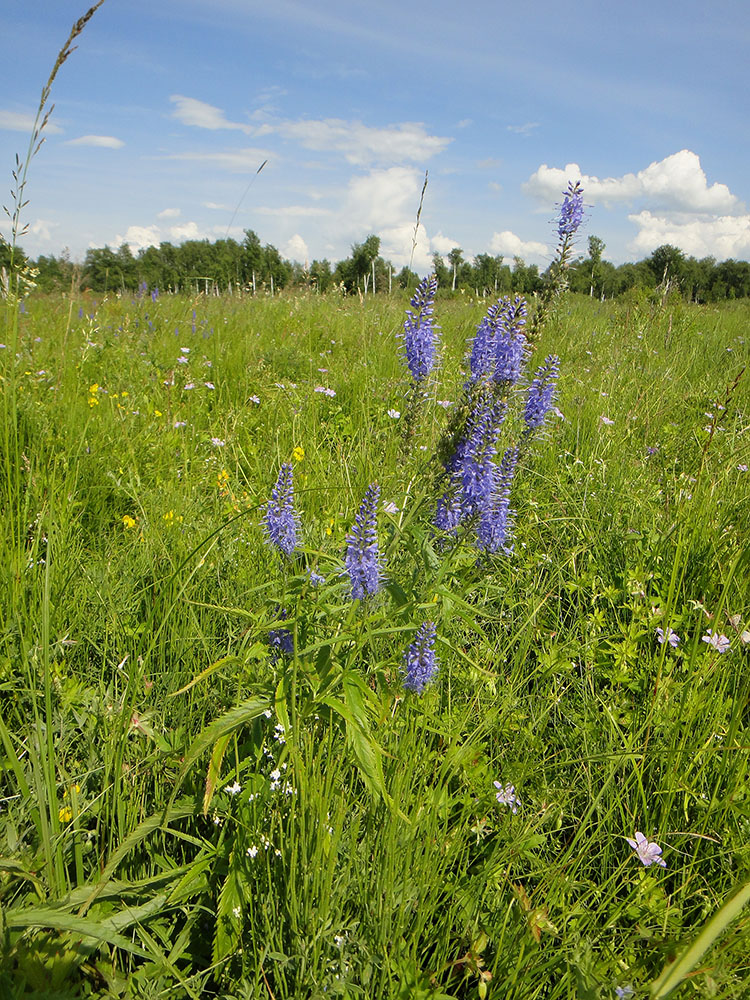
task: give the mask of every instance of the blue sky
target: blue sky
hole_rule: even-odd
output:
[[[694,256],[750,258],[750,58],[750,4],[745,0],[631,0],[628,6],[583,0],[571,6],[545,0],[526,5],[498,0],[367,2],[360,0],[105,0],[52,87],[55,107],[44,145],[31,165],[23,247],[34,256],[67,248],[80,260],[89,246],[129,244],[134,250],[154,242],[235,236],[250,228],[292,260],[340,259],[372,232],[381,236],[381,252],[399,266],[408,263],[424,173],[429,172],[414,261],[415,269],[426,273],[432,253],[462,247],[467,258],[488,251],[545,265],[553,255],[555,206],[568,179],[583,179],[587,212],[580,249],[590,233],[605,239],[605,257],[617,263],[642,258],[663,242],[675,243]],[[0,168],[5,164],[7,193],[16,152],[23,157],[40,92],[63,41],[86,5],[68,0],[0,0]]]

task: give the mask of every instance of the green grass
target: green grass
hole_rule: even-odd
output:
[[[1,776],[0,885],[4,989],[11,997],[400,997],[607,998],[629,983],[640,996],[750,875],[748,757],[748,564],[750,413],[747,375],[732,385],[748,360],[748,303],[705,308],[635,299],[614,305],[569,298],[544,332],[534,363],[553,351],[561,355],[560,410],[525,458],[514,483],[515,554],[479,564],[470,538],[440,549],[429,528],[435,500],[432,455],[448,415],[436,400],[459,400],[465,347],[488,302],[437,300],[444,359],[409,458],[401,455],[398,423],[387,410],[405,411],[405,373],[396,346],[406,300],[302,297],[269,299],[110,299],[94,303],[31,296],[18,320],[18,355],[4,348],[0,691]],[[343,570],[344,541],[367,485],[376,479],[396,514],[380,511],[379,533],[388,587],[364,608],[349,602]],[[674,997],[747,997],[750,915],[740,910],[678,986]],[[265,542],[261,515],[282,462],[293,461],[304,552],[286,567]],[[425,618],[437,622],[440,675],[421,699],[403,691],[399,676],[402,651]],[[643,867],[625,841],[639,829],[662,846],[667,868]],[[267,640],[283,609],[295,639],[295,655],[270,662]],[[495,801],[493,780],[514,783],[522,804],[516,816]],[[701,640],[708,627],[732,639],[722,655]],[[680,634],[678,649],[656,643],[657,625]],[[503,428],[505,444],[519,434],[515,416]],[[309,566],[326,576],[324,587],[309,586]]]

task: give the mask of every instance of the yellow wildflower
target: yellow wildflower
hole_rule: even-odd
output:
[[[167,513],[163,515],[163,519],[168,522],[171,522],[174,518],[174,512],[171,508]]]
[[[92,394],[96,394],[99,390],[100,388],[99,384],[95,383],[90,386],[88,391]]]
[[[293,451],[293,457],[295,461],[300,462],[304,459],[305,454],[303,446],[296,446]]]
[[[154,416],[159,417],[163,416],[162,415],[162,413],[160,410],[156,409],[154,411]]]
[[[67,823],[71,820],[73,815],[72,810],[69,806],[64,806],[59,809],[58,815],[60,823]]]
[[[136,519],[131,516],[127,514],[122,516],[123,525],[125,529],[129,529],[135,527],[136,523]]]

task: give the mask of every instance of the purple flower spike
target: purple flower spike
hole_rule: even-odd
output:
[[[573,236],[578,229],[583,219],[583,191],[580,181],[574,182],[569,182],[561,207],[558,225],[558,234],[561,241]]]
[[[538,369],[528,390],[524,416],[528,434],[541,427],[547,414],[551,409],[555,394],[556,383],[559,373],[559,358],[554,355],[549,355],[542,366]]]
[[[437,285],[436,275],[429,275],[420,282],[411,301],[413,311],[407,310],[403,336],[407,364],[415,382],[419,383],[427,377],[434,367],[436,357],[437,341],[432,316]]]
[[[511,538],[513,512],[510,507],[510,494],[518,453],[517,447],[506,450],[496,476],[497,481],[491,503],[486,504],[481,510],[477,532],[479,548],[488,553],[496,553],[501,550],[507,554],[511,553],[513,549]]]
[[[278,549],[285,556],[290,556],[297,545],[299,525],[299,516],[294,508],[293,483],[292,479],[293,473],[291,463],[284,463],[281,467],[276,484],[272,491],[272,499],[267,503],[265,518],[265,528],[269,542]]]
[[[415,638],[404,653],[402,670],[404,677],[403,684],[405,688],[418,694],[422,694],[426,686],[434,680],[438,671],[438,665],[434,648],[436,633],[436,627],[434,623],[429,621],[423,623],[417,631]]]
[[[373,483],[368,487],[353,526],[346,539],[348,545],[345,560],[346,569],[351,583],[351,595],[353,599],[362,599],[367,595],[373,595],[380,589],[381,577],[378,558],[377,521],[377,509],[380,493],[379,484]]]
[[[473,342],[469,361],[470,367],[469,386],[491,378],[497,383],[513,384],[519,379],[525,355],[526,340],[521,331],[525,325],[527,311],[526,302],[522,296],[516,296],[514,300],[504,297],[490,307],[478,326]]]

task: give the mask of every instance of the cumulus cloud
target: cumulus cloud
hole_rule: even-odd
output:
[[[193,220],[169,228],[169,235],[172,240],[179,242],[186,240],[206,239],[206,235]]]
[[[349,228],[358,231],[380,232],[384,229],[399,227],[410,220],[413,229],[423,178],[421,172],[415,168],[398,166],[385,169],[375,169],[364,175],[357,175],[350,180],[344,202],[342,218],[349,221]]]
[[[302,263],[307,263],[309,260],[309,252],[308,247],[304,239],[298,234],[294,234],[281,249],[281,254],[288,259]]]
[[[55,228],[59,227],[59,223],[53,221],[41,219],[37,219],[34,223],[30,225],[29,230],[30,234],[36,237],[43,242],[52,242],[54,237],[52,232]]]
[[[161,230],[156,226],[145,227],[141,226],[129,226],[124,235],[118,234],[115,238],[114,245],[119,247],[123,244],[128,244],[131,249],[136,252],[151,246],[157,246],[161,241]]]
[[[113,136],[97,135],[85,135],[68,141],[67,140],[66,145],[77,146],[83,146],[103,148],[118,149],[126,145],[123,141]]]
[[[630,245],[630,249],[641,255],[649,253],[662,244],[671,244],[696,257],[714,256],[719,259],[734,257],[745,258],[750,250],[750,215],[724,216],[708,219],[677,220],[652,214],[648,209],[628,216],[629,220],[639,227],[638,233]]]
[[[4,110],[0,110],[0,130],[17,131],[29,133],[33,130],[35,122],[35,115],[24,113]],[[63,129],[50,119],[46,124],[44,132],[49,135],[62,133]]]
[[[696,153],[684,149],[650,165],[636,174],[628,173],[618,177],[601,178],[584,174],[578,164],[572,162],[562,169],[542,164],[522,187],[526,193],[548,204],[559,200],[569,181],[581,180],[587,203],[600,203],[606,206],[624,202],[638,202],[650,208],[693,214],[729,214],[740,213],[744,207],[726,185],[719,183],[709,184]]]
[[[181,214],[181,210],[178,208],[165,208],[157,214],[157,218],[176,218]]]
[[[490,250],[494,253],[509,257],[519,256],[526,260],[537,258],[545,258],[548,254],[548,249],[545,244],[534,241],[524,241],[511,231],[505,231],[498,233],[493,233],[489,246]]]
[[[460,243],[458,241],[446,236],[441,231],[431,238],[431,250],[440,254],[445,257],[453,248],[460,247]]]
[[[171,95],[170,100],[175,106],[172,116],[183,124],[194,127],[211,130],[238,130],[248,133],[253,131],[252,127],[241,123],[233,122],[226,118],[224,111],[205,102],[182,95]]]
[[[342,153],[350,164],[365,165],[378,163],[412,161],[421,162],[443,151],[453,139],[430,135],[422,123],[408,122],[382,127],[370,127],[359,121],[348,121],[340,119],[288,121],[260,126],[256,135],[275,133],[285,139],[294,141],[306,148],[323,152],[336,151]]]

